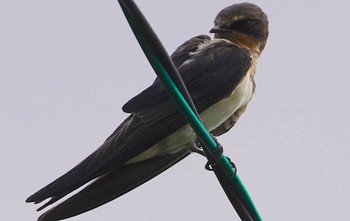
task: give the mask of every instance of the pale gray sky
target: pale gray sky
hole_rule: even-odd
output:
[[[127,115],[120,110],[124,103],[149,85],[155,76],[137,43],[116,1],[59,0],[1,0],[0,5],[0,158],[1,187],[0,192],[0,220],[22,221],[35,220],[40,213],[34,212],[37,207],[23,202],[28,196],[67,171],[96,149]],[[291,1],[280,1],[252,1],[260,6],[268,14],[270,22],[270,38],[259,62],[256,78],[257,92],[248,109],[235,128],[219,139],[225,149],[225,153],[233,159],[237,166],[239,174],[256,204],[264,220],[274,221],[311,220],[349,220],[348,208],[350,203],[350,129],[349,78],[350,0],[327,0]],[[191,155],[179,164],[139,188],[104,206],[70,220],[75,221],[116,220],[239,220],[213,174],[204,169],[205,160],[198,155]],[[180,44],[194,35],[208,33],[217,12],[236,1],[191,1],[187,0],[171,1],[151,1],[137,1],[170,54]]]

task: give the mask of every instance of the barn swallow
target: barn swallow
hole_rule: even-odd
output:
[[[156,78],[152,85],[130,100],[122,107],[123,111],[130,114],[97,150],[72,169],[28,198],[26,202],[40,203],[46,199],[51,199],[37,210],[40,210],[53,203],[85,184],[92,181],[79,192],[47,211],[38,218],[39,221],[51,221],[65,219],[93,209],[106,203],[124,194],[151,179],[181,160],[192,152],[198,152],[198,148],[195,144],[196,134],[182,116],[167,94],[160,80]],[[201,35],[191,38],[176,49],[171,58],[179,72],[194,102],[206,129],[217,137],[231,129],[245,110],[255,90],[254,78],[256,62],[266,44],[268,36],[268,20],[266,14],[256,5],[249,3],[240,3],[228,7],[219,12],[214,21],[215,26],[209,31],[215,35],[213,39],[206,35]]]

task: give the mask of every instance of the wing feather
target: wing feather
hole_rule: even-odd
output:
[[[27,202],[40,202],[48,198],[52,198],[44,207],[56,201],[84,184],[109,172],[122,167],[124,163],[146,150],[178,129],[186,123],[184,119],[168,96],[163,86],[157,78],[151,86],[132,99],[123,106],[124,111],[130,113],[129,117],[115,130],[99,148],[84,160],[71,170],[34,194],[27,199]],[[245,75],[251,64],[251,56],[249,51],[238,46],[226,40],[210,40],[209,36],[202,35],[193,38],[189,40],[182,45],[173,53],[172,58],[190,93],[199,112],[203,111],[215,103],[231,94],[240,81]]]

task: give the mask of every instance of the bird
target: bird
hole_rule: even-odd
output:
[[[153,84],[123,105],[122,110],[129,115],[105,141],[90,155],[69,171],[26,199],[26,202],[40,203],[49,199],[38,211],[54,203],[73,191],[88,183],[85,187],[67,199],[49,209],[39,217],[37,221],[53,221],[60,220],[75,216],[93,209],[113,200],[153,178],[180,161],[193,152],[203,153],[196,143],[196,134],[180,113],[168,95],[160,80],[156,78]],[[268,28],[268,17],[259,6],[251,3],[238,3],[229,6],[220,11],[215,18],[213,27],[209,32],[214,34],[213,39],[207,35],[199,35],[191,38],[178,47],[170,57],[181,76],[193,100],[205,128],[215,136],[219,136],[230,130],[245,111],[255,91],[256,85],[254,79],[257,60],[266,45],[269,33]]]

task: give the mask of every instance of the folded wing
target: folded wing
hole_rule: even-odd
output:
[[[52,199],[43,206],[39,210],[53,203],[91,180],[97,179],[76,195],[50,210],[42,216],[41,220],[50,220],[51,214],[60,214],[60,217],[70,217],[99,206],[119,196],[152,178],[182,159],[190,152],[186,151],[165,155],[147,162],[149,166],[144,169],[140,166],[144,161],[133,164],[124,163],[146,150],[178,129],[186,123],[184,119],[168,96],[158,77],[151,86],[132,99],[123,106],[123,110],[131,114],[107,139],[99,148],[75,167],[59,178],[29,197],[26,201],[38,203],[48,198]],[[220,100],[230,95],[240,81],[245,75],[251,64],[250,52],[226,40],[212,40],[207,36],[201,35],[188,40],[175,51],[171,57],[186,85],[199,112],[201,112]],[[111,187],[120,186],[111,192]]]

